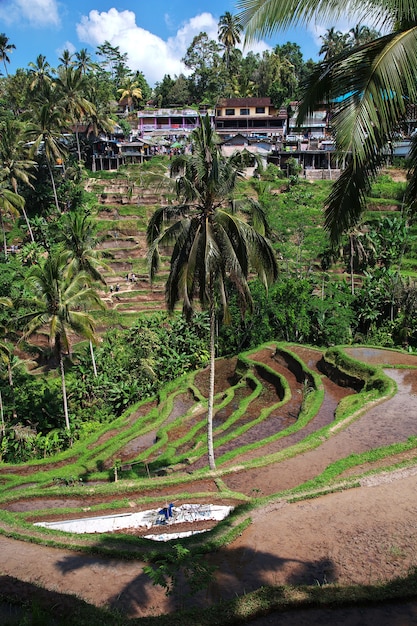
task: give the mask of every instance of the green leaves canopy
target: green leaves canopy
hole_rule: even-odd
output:
[[[408,104],[417,102],[417,4],[413,1],[403,2],[398,0],[372,1],[365,2],[354,0],[348,7],[358,15],[358,22],[370,20],[390,33],[343,52],[320,64],[308,79],[307,88],[299,114],[300,119],[304,117],[319,103],[327,102],[330,107],[337,150],[350,158],[348,165],[334,186],[328,200],[326,212],[326,225],[333,240],[337,241],[343,231],[356,224],[365,205],[366,196],[372,180],[386,157],[387,145],[394,137],[406,115]],[[246,28],[247,38],[268,35],[280,28],[311,21],[326,22],[338,19],[345,11],[345,3],[326,0],[291,0],[285,3],[275,0],[239,0],[238,7],[243,10],[239,17]],[[416,171],[412,168],[413,177]]]

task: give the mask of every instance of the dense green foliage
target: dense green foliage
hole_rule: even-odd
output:
[[[190,326],[180,316],[171,318],[164,314],[159,314],[140,319],[130,329],[110,329],[104,336],[95,354],[98,377],[94,376],[90,353],[87,346],[79,349],[71,362],[67,362],[67,390],[72,436],[77,438],[116,418],[129,406],[135,402],[155,395],[167,381],[175,379],[190,370],[204,367],[208,360],[208,321],[204,314],[196,315]],[[57,451],[67,439],[67,435],[61,433],[62,423],[62,392],[59,379],[52,372],[47,375],[35,376],[27,372],[24,365],[16,361],[12,388],[4,378],[0,384],[7,426],[6,435],[2,440],[2,459],[12,462],[47,455]]]
[[[359,0],[352,0],[349,6],[359,25],[346,36],[332,28],[327,31],[320,54],[324,54],[324,59],[312,70],[307,79],[298,114],[301,121],[324,102],[331,108],[332,131],[339,157],[347,159],[345,167],[332,187],[325,206],[326,226],[334,243],[338,243],[342,234],[357,226],[366,208],[371,186],[392,149],[392,144],[397,138],[410,135],[411,131],[408,125],[409,106],[415,106],[417,99],[417,65],[416,61],[417,15],[415,2],[373,2],[369,5]],[[312,19],[325,24],[332,19],[337,20],[346,13],[346,3],[335,0],[309,0],[295,3],[283,3],[276,0],[238,0],[239,18],[245,29],[248,39],[259,38],[297,24],[309,23]],[[417,184],[417,138],[413,137],[409,158],[410,164],[406,198],[408,206],[415,207]],[[366,21],[379,28],[384,23],[384,34],[366,26]]]

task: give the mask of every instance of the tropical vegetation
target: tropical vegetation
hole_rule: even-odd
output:
[[[384,26],[385,34],[372,32],[353,46],[343,45],[332,51],[329,44],[322,48],[326,58],[310,73],[299,112],[300,120],[319,103],[327,102],[330,107],[337,151],[350,156],[347,166],[332,188],[326,207],[326,225],[333,241],[337,242],[343,232],[357,225],[365,208],[371,184],[385,159],[389,144],[400,134],[405,122],[409,106],[417,101],[417,67],[416,60],[417,16],[413,3],[392,2],[364,3],[354,1],[349,6],[350,11],[355,12],[359,24],[372,22]],[[345,13],[346,5],[341,2],[318,1],[281,3],[277,0],[238,0],[238,8],[242,10],[239,16],[249,38],[258,37],[275,32],[281,27],[322,20],[337,19]],[[415,203],[416,163],[411,159],[408,193],[408,205]],[[359,27],[353,36],[356,40],[361,33]]]

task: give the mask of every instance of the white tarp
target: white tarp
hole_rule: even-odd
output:
[[[160,509],[147,510],[135,513],[125,513],[94,517],[34,523],[35,525],[56,530],[75,533],[103,533],[130,528],[149,528],[169,526],[173,524],[210,520],[221,520],[228,516],[234,507],[208,504],[184,504],[177,507],[168,505]],[[168,513],[171,507],[171,515]],[[173,538],[172,534],[167,538]]]

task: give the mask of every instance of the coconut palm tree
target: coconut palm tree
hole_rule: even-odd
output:
[[[64,248],[68,253],[72,270],[76,272],[83,271],[89,274],[94,281],[98,281],[105,285],[106,283],[101,272],[105,265],[102,260],[100,252],[97,248],[98,239],[95,225],[88,213],[84,211],[73,211],[63,215],[60,233],[60,238],[63,242]]]
[[[107,284],[101,272],[104,268],[108,269],[108,265],[103,262],[100,252],[97,248],[98,239],[95,226],[89,215],[85,212],[78,211],[67,213],[63,217],[63,221],[61,233],[61,237],[69,258],[69,271],[76,272],[82,271],[87,273],[94,281],[98,281],[105,285]],[[92,360],[94,375],[97,376],[97,370],[92,340],[90,340],[90,352]]]
[[[355,286],[354,281],[355,271],[362,271],[367,269],[368,262],[370,257],[374,256],[375,252],[375,248],[372,244],[372,241],[368,234],[360,224],[358,226],[349,228],[347,252],[349,262],[349,266],[351,286],[351,294],[354,295],[355,291]]]
[[[14,398],[13,364],[15,364],[16,360],[13,354],[14,347],[10,342],[10,328],[7,328],[1,324],[0,329],[0,361],[6,366],[9,385],[10,387],[12,399],[12,409],[13,417],[16,418],[17,416]],[[0,307],[6,307],[11,308],[13,307],[13,303],[11,299],[7,297],[0,297]],[[4,437],[4,420],[2,417],[2,432]]]
[[[335,56],[340,53],[344,50],[349,46],[349,35],[338,30],[333,27],[327,29],[325,34],[319,37],[322,41],[321,47],[319,51],[319,55],[324,55],[324,60],[328,61]]]
[[[0,179],[0,226],[3,236],[3,244],[4,254],[6,258],[8,257],[6,233],[4,225],[4,219],[6,215],[17,217],[22,209],[25,201],[23,197],[7,188],[5,181]]]
[[[66,116],[60,102],[58,93],[53,84],[47,84],[43,89],[39,95],[35,100],[33,108],[26,116],[27,122],[27,136],[32,140],[31,153],[32,156],[44,154],[51,182],[56,208],[60,213],[60,209],[56,187],[54,173],[57,164],[64,163],[68,151],[63,141],[63,132],[70,130],[66,122]]]
[[[59,57],[59,60],[62,66],[66,69],[71,66],[75,64],[72,60],[74,55],[67,49],[64,49],[61,57]]]
[[[25,339],[39,331],[47,334],[58,360],[61,376],[65,422],[66,429],[70,430],[68,407],[65,380],[64,358],[65,354],[71,355],[71,335],[77,335],[91,340],[95,340],[95,325],[94,318],[84,310],[86,306],[100,307],[101,303],[98,293],[91,286],[91,280],[88,274],[84,272],[75,273],[68,271],[67,257],[67,251],[53,251],[38,265],[33,266],[28,278],[28,286],[32,289],[33,297],[28,301],[33,311],[22,318],[25,323],[25,329],[21,339]]]
[[[35,160],[29,158],[29,150],[26,140],[26,132],[25,125],[17,120],[6,119],[0,126],[0,175],[3,180],[7,180],[10,184],[14,193],[18,194],[18,183],[21,182],[33,189],[33,186],[30,181],[34,178],[33,170],[38,166]],[[30,223],[23,203],[22,210],[32,243],[34,240]]]
[[[0,33],[0,61],[2,61],[4,65],[6,76],[8,76],[7,65],[10,61],[9,53],[13,51],[16,47],[14,44],[9,43],[9,39],[4,33]]]
[[[369,42],[381,36],[381,33],[375,29],[369,28],[367,25],[358,24],[349,30],[349,42],[351,46],[356,47]]]
[[[82,75],[88,74],[86,73],[95,67],[95,65],[92,61],[90,56],[86,48],[84,48],[74,54],[76,60],[74,64],[77,70],[81,71]]]
[[[121,94],[120,96],[119,103],[126,99],[127,103],[128,110],[131,111],[133,103],[135,100],[137,101],[142,99],[142,91],[139,85],[139,82],[129,77],[126,78],[121,87],[116,91]]]
[[[52,78],[51,73],[52,69],[50,65],[45,56],[40,54],[37,58],[35,62],[29,62],[28,66],[29,68],[28,73],[31,77],[30,88],[33,91],[42,91],[45,86],[49,86],[52,82]]]
[[[417,7],[414,2],[391,1],[368,2],[353,0],[349,4],[349,11],[358,16],[358,22],[371,23],[375,26],[384,25],[386,34],[357,47],[353,47],[337,55],[328,62],[320,63],[310,76],[299,114],[301,119],[320,102],[329,102],[332,110],[332,125],[335,135],[336,147],[340,154],[351,156],[347,166],[333,186],[327,202],[325,223],[332,239],[337,242],[342,234],[358,222],[366,204],[366,198],[372,182],[386,158],[386,148],[406,116],[408,103],[417,102]],[[242,11],[239,16],[249,39],[272,34],[278,29],[305,23],[336,20],[345,14],[347,3],[330,0],[291,0],[287,3],[276,0],[238,0],[238,6]],[[416,168],[411,168],[411,183],[417,174]]]
[[[158,208],[150,220],[147,231],[149,250],[150,275],[152,280],[159,266],[159,247],[172,246],[170,273],[166,285],[165,294],[168,310],[172,312],[179,301],[183,302],[183,313],[190,320],[194,309],[194,301],[198,300],[202,306],[209,309],[210,323],[210,371],[207,426],[208,458],[210,469],[215,469],[212,425],[214,398],[216,295],[223,305],[223,319],[228,320],[227,296],[229,283],[235,287],[239,295],[242,311],[251,306],[251,296],[247,281],[250,268],[256,271],[266,286],[276,279],[277,269],[274,253],[267,239],[268,230],[264,214],[258,205],[251,202],[244,220],[238,216],[237,205],[233,201],[233,192],[243,169],[242,154],[227,158],[222,156],[217,138],[207,116],[201,119],[201,126],[192,133],[193,154],[181,155],[172,160],[171,175],[176,178],[178,205]]]
[[[116,123],[110,116],[110,111],[107,101],[103,102],[100,93],[100,82],[97,76],[93,75],[88,76],[86,95],[87,99],[93,106],[92,114],[86,114],[85,119],[87,135],[91,134],[98,136],[101,132],[108,133],[113,133],[116,125]]]
[[[85,97],[86,83],[86,78],[79,69],[72,67],[65,68],[61,67],[58,71],[58,75],[55,83],[58,90],[60,101],[60,106],[64,109],[67,126],[75,125],[75,132],[79,162],[81,162],[81,155],[78,124],[87,116],[94,115],[94,105]]]
[[[231,52],[241,40],[240,36],[242,31],[242,26],[237,16],[232,15],[228,10],[224,15],[221,16],[218,25],[218,38],[225,48],[225,57],[226,67],[229,68],[230,62]]]

